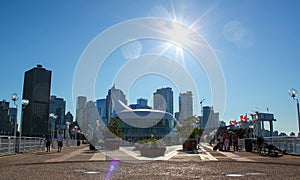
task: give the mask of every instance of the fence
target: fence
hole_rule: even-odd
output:
[[[21,137],[21,141],[19,144],[19,137],[15,138],[14,136],[0,136],[0,155],[13,154],[19,152],[25,152],[35,150],[44,150],[45,146],[45,140],[44,138],[34,137]],[[77,145],[77,141],[73,139],[65,139],[64,142],[64,146],[75,146]],[[52,144],[52,148],[57,148],[57,139],[54,139],[53,143]]]
[[[265,138],[265,142],[271,143],[272,144],[276,146],[283,151],[284,151],[289,154],[291,154],[300,155],[300,137],[290,137],[287,136],[283,137],[269,137]]]
[[[300,137],[279,136],[278,136],[276,137],[265,137],[264,139],[266,143],[269,143],[274,145],[281,150],[288,154],[300,155]],[[241,139],[240,141],[239,139],[239,147],[244,149],[245,147],[245,139]],[[252,139],[255,141],[256,141],[256,139]]]
[[[13,138],[15,137],[5,136],[0,136],[0,155],[7,154],[11,154],[16,152],[16,149],[17,139]]]

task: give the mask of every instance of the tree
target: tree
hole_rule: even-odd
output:
[[[281,136],[286,136],[288,135],[284,132],[282,132],[278,135]]]
[[[192,132],[189,137],[190,138],[200,138],[202,134],[202,130],[198,128],[194,128]]]
[[[234,132],[238,137],[239,138],[245,138],[248,133],[249,129],[247,128],[239,128],[237,129],[233,129],[232,132]]]
[[[187,119],[182,121],[182,124],[177,126],[177,132],[180,137],[187,139],[192,139],[198,137],[200,137],[202,134],[202,130],[201,130],[195,126],[198,120],[196,117],[190,117]]]
[[[119,138],[123,138],[124,136],[124,134],[121,129],[121,119],[118,117],[114,118],[112,118],[107,126],[103,129],[103,133],[104,137],[108,139],[109,138],[114,138],[118,137]]]
[[[295,133],[293,131],[292,133],[291,131],[290,136],[295,137]]]

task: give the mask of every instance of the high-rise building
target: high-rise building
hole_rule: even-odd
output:
[[[50,102],[49,113],[53,113],[57,117],[56,120],[56,125],[65,125],[65,114],[66,102],[63,98],[59,98],[55,96],[51,96],[50,98]]]
[[[127,102],[126,97],[122,90],[118,89],[115,88],[115,85],[113,85],[113,86],[108,92],[108,94],[106,98],[106,112],[108,120],[108,122],[109,122],[112,115],[118,111],[118,107],[114,106],[113,100],[117,100],[122,102],[123,104],[127,105]]]
[[[188,118],[193,116],[193,101],[192,92],[190,91],[185,92],[187,93],[180,93],[179,96],[179,114],[180,112],[179,120],[184,120],[188,119]]]
[[[137,100],[137,104],[141,106],[145,106],[144,107],[148,106],[147,102],[149,101],[146,99],[140,98],[138,99]]]
[[[132,109],[151,109],[150,105],[149,107],[147,103],[149,101],[147,99],[139,98],[138,100],[137,98],[137,103],[136,104],[132,104],[128,106]]]
[[[103,122],[106,123],[107,123],[107,116],[106,112],[107,114],[106,105],[106,99],[98,99],[97,101],[96,99],[96,104],[99,115],[102,119]]]
[[[217,111],[215,114],[213,107],[208,106],[204,106],[203,109],[203,115],[200,119],[200,124],[202,124],[202,127],[199,127],[204,129],[214,130],[218,128],[219,126],[219,114]]]
[[[0,101],[0,134],[8,134],[10,130],[11,125],[9,115],[9,102],[7,102],[4,100],[2,101]]]
[[[76,108],[76,122],[80,125],[84,120],[84,115],[85,109],[87,102],[87,97],[83,96],[79,96],[77,97]]]
[[[66,113],[65,118],[65,122],[73,123],[73,116],[70,111]]]
[[[220,126],[221,127],[226,127],[226,122],[225,121],[221,121],[219,122]]]
[[[22,130],[22,135],[27,136],[42,136],[46,134],[48,130],[49,112],[50,91],[51,85],[51,78],[52,72],[42,67],[42,65],[38,65],[30,70],[25,72],[24,84],[23,91],[23,99],[27,98],[29,101],[29,103],[24,110],[23,118],[23,122],[21,126]]]
[[[9,127],[10,131],[9,129],[10,134],[14,134],[15,123],[17,123],[17,108],[9,108],[9,115],[10,121],[9,119],[10,123],[10,129]],[[15,127],[18,128],[18,126]]]
[[[173,93],[172,88],[168,87],[166,88],[157,89],[157,91],[153,94],[154,98],[153,103],[154,109],[159,110],[165,111],[168,112],[173,115]]]

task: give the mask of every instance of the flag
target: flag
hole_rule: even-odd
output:
[[[245,115],[241,115],[240,118],[241,121],[247,121],[247,114]]]
[[[229,124],[230,122],[230,125],[236,125],[237,124],[236,120],[230,120]]]
[[[233,125],[236,125],[237,123],[235,119],[233,122],[232,120]]]

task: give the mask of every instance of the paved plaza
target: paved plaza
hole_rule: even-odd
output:
[[[57,153],[55,148],[51,152],[39,151],[34,151],[21,154],[2,156],[0,158],[0,179],[226,179],[230,178],[247,179],[300,179],[300,156],[285,155],[281,157],[272,157],[258,156],[257,154],[242,151],[238,152],[225,152],[213,151],[211,146],[202,143],[198,151],[188,153],[182,152],[182,146],[168,146],[165,156],[154,158],[141,157],[139,151],[134,151],[134,147],[122,147],[118,150],[106,150],[98,147],[96,151],[92,151],[85,145],[78,147],[64,147],[61,153]]]

